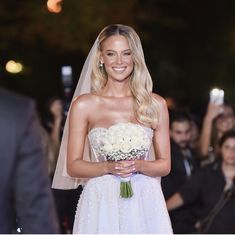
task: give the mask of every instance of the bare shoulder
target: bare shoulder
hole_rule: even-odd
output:
[[[80,112],[87,113],[87,114],[93,111],[94,111],[95,107],[97,106],[99,102],[99,98],[95,95],[90,93],[86,94],[85,94],[75,97],[72,101],[71,108],[72,110],[76,110]]]
[[[86,104],[84,105],[94,102],[96,99],[97,101],[97,96],[93,94],[89,93],[81,95],[75,97],[72,101],[72,104],[79,105]]]
[[[151,93],[151,95],[156,102],[158,103],[160,109],[161,108],[162,109],[163,108],[164,110],[167,106],[166,100],[161,96],[155,93]]]

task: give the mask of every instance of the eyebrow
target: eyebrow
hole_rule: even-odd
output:
[[[111,49],[107,49],[106,52],[116,52],[116,51]],[[131,49],[126,49],[121,52],[124,52],[131,51]]]

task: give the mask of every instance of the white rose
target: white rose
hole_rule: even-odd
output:
[[[123,143],[122,148],[121,148],[124,153],[128,153],[132,150],[130,145],[127,143]]]
[[[113,147],[113,151],[116,152],[120,150],[121,148],[121,147],[119,143],[114,143],[112,147]]]
[[[133,148],[138,148],[140,146],[140,142],[137,138],[133,138],[132,140],[132,144]]]

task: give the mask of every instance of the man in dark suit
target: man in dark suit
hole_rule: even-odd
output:
[[[42,142],[40,132],[40,126],[33,101],[28,98],[14,94],[10,92],[0,88],[0,160],[1,164],[0,177],[0,233],[10,233],[15,232],[16,226],[20,227],[23,233],[58,233],[59,231],[50,188],[47,172],[46,159],[43,153]]]
[[[174,194],[174,193],[179,191],[181,187],[185,184],[198,167],[198,163],[196,154],[194,150],[190,147],[191,133],[190,118],[187,113],[181,112],[173,112],[170,118],[170,125],[171,147],[171,172],[166,177],[162,177],[162,187],[164,195],[166,200]],[[170,214],[173,229],[174,233],[191,233],[195,232],[194,223],[195,216],[192,207],[194,206],[190,205],[188,206],[182,207],[176,210],[170,211],[169,216]]]

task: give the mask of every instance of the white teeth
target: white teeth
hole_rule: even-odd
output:
[[[123,72],[125,69],[125,67],[121,67],[119,68],[113,68],[113,70],[119,72]]]

